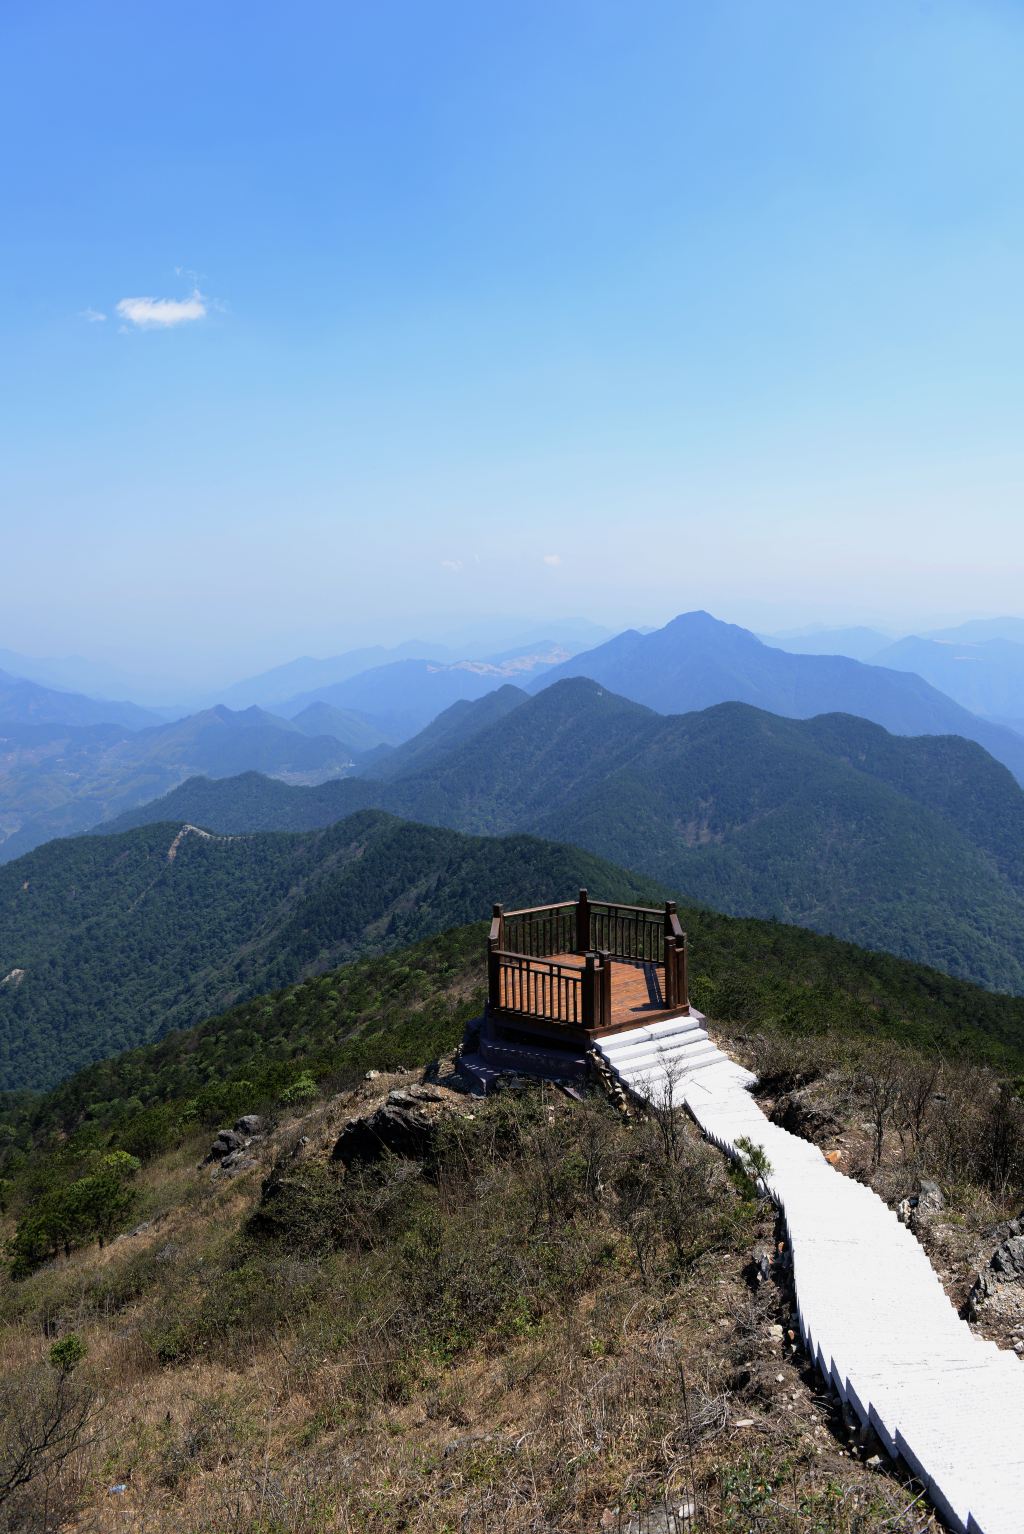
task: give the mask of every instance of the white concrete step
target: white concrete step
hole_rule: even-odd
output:
[[[615,1061],[612,1068],[624,1079],[632,1079],[639,1074],[648,1074],[652,1069],[667,1072],[679,1066],[684,1068],[697,1059],[713,1055],[717,1059],[723,1058],[721,1052],[706,1036],[686,1044],[657,1053],[648,1053],[631,1057],[621,1062]]]
[[[626,1056],[639,1049],[662,1046],[671,1040],[697,1034],[706,1037],[707,1033],[698,1019],[688,1016],[668,1019],[659,1024],[607,1036],[601,1042],[602,1053],[611,1061]]]
[[[640,1061],[663,1061],[695,1046],[708,1042],[708,1036],[705,1030],[695,1028],[682,1035],[674,1035],[663,1043],[655,1043],[645,1042],[628,1049],[606,1056],[613,1068],[620,1071],[636,1065]]]
[[[1024,1518],[1024,1364],[974,1334],[953,1310],[921,1245],[871,1189],[848,1179],[826,1162],[819,1148],[770,1123],[748,1091],[755,1078],[715,1046],[699,1014],[613,1036],[602,1049],[616,1075],[637,1095],[659,1103],[683,1101],[707,1135],[729,1155],[738,1157],[737,1140],[745,1137],[763,1147],[771,1167],[765,1184],[783,1212],[791,1246],[799,1328],[806,1345],[826,1378],[864,1423],[871,1423],[891,1454],[900,1456],[925,1485],[934,1504],[956,1534],[1023,1534]]]

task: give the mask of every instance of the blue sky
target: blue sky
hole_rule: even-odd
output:
[[[500,612],[536,617],[579,613],[606,624],[655,623],[692,606],[759,627],[858,618],[901,625],[1020,609],[1024,559],[1024,9],[987,0],[662,3],[448,3],[148,4],[7,0],[0,22],[1,191],[5,230],[0,256],[0,505],[7,565],[0,644],[37,653],[76,652],[219,673]]]

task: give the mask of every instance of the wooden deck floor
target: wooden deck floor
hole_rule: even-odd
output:
[[[680,1009],[668,1009],[664,1002],[664,967],[660,964],[655,965],[616,959],[612,963],[612,1028],[624,1028],[654,1022],[676,1015]],[[547,956],[550,962],[582,970],[584,961],[578,954],[562,953]],[[507,1005],[510,999],[503,994],[502,1002]]]

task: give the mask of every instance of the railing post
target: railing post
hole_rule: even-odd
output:
[[[597,1002],[597,956],[592,952],[588,952],[585,956],[584,968],[582,978],[582,1024],[585,1029],[595,1028],[595,1013]]]
[[[595,1025],[605,1027],[612,1023],[612,1007],[611,984],[612,973],[610,953],[606,950],[602,950],[597,953],[601,965],[599,972],[600,982],[600,1003]]]
[[[676,939],[667,932],[664,939],[664,977],[665,1005],[670,1011],[676,1007],[677,979],[676,952]]]
[[[679,973],[677,992],[679,998],[677,1004],[680,1008],[689,1012],[690,1005],[688,991],[688,942],[684,933],[680,947],[677,953],[677,961]]]
[[[500,1009],[500,964],[499,951],[502,947],[504,923],[503,905],[495,903],[492,908],[492,921],[488,941],[488,995],[490,1007]]]
[[[588,892],[586,888],[580,888],[576,912],[576,941],[575,952],[584,954],[590,949],[590,910]]]

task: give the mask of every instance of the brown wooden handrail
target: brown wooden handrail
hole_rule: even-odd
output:
[[[577,973],[581,972],[584,966],[583,961],[585,956],[581,956],[580,962],[576,963],[559,960],[546,956],[539,956],[512,949],[499,947],[496,951],[501,958],[527,960],[531,962],[547,964],[572,970]]]
[[[540,1021],[597,1030],[611,1025],[611,963],[613,959],[663,966],[665,1008],[675,1011],[688,1008],[687,942],[674,902],[666,902],[663,909],[592,900],[583,888],[578,899],[506,912],[500,904],[494,905],[488,940],[488,993],[493,1008]],[[583,962],[573,964],[555,955],[577,954]]]
[[[506,911],[502,908],[504,915],[508,918],[530,915],[571,908],[576,905],[578,901],[566,901],[547,905],[543,905]]]
[[[662,918],[664,914],[664,908],[653,908],[631,905],[625,903],[594,900],[587,896],[590,906],[613,907],[618,910],[650,915]],[[569,908],[577,905],[579,901],[567,901],[513,910],[504,911],[505,916],[509,918]]]

